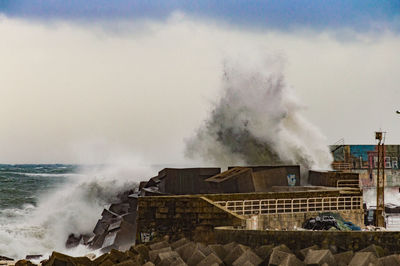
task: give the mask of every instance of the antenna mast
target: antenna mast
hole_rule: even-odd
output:
[[[384,217],[385,211],[384,194],[385,174],[384,172],[385,168],[385,159],[384,136],[384,132],[375,132],[375,139],[378,140],[377,150],[378,154],[378,165],[377,170],[376,193],[377,197],[376,210],[376,226],[381,227],[385,227],[385,221]]]

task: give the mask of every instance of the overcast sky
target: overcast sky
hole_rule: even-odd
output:
[[[326,137],[327,144],[331,144],[344,137],[346,143],[374,143],[373,131],[381,129],[387,132],[387,143],[400,143],[400,116],[394,113],[400,107],[400,1],[394,1],[143,1],[27,1],[0,1],[0,163],[81,163],[106,162],[112,157],[133,155],[153,164],[186,163],[183,154],[185,140],[191,137],[204,120],[220,93],[224,59],[239,53],[252,55],[278,54],[284,58],[286,82],[292,87],[305,107],[304,114]]]

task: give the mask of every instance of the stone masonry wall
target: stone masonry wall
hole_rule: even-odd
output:
[[[388,253],[397,253],[400,249],[400,232],[380,231],[276,231],[246,230],[223,228],[216,228],[214,231],[216,241],[222,244],[235,242],[253,247],[272,244],[275,245],[286,244],[289,248],[299,250],[314,245],[318,245],[321,247],[328,247],[332,245],[336,246],[339,250],[358,250],[366,247],[372,244],[378,245],[385,249]]]
[[[174,238],[186,237],[192,239],[200,238],[207,242],[213,241],[213,228],[216,226],[224,226],[228,225],[235,226],[241,226],[246,223],[240,216],[223,210],[204,197],[198,196],[160,196],[156,197],[140,197],[138,201],[137,238],[137,242],[145,242],[161,236],[168,235],[176,237]]]

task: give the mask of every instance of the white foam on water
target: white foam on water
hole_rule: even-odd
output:
[[[0,212],[0,255],[19,259],[31,254],[40,254],[47,256],[53,251],[61,252],[75,256],[81,256],[92,252],[82,245],[72,249],[65,248],[66,241],[70,233],[81,234],[91,233],[97,221],[100,217],[102,209],[108,204],[116,200],[116,195],[135,187],[139,181],[147,179],[153,175],[149,167],[143,166],[139,162],[126,159],[104,166],[93,167],[83,170],[77,175],[67,175],[67,182],[44,195],[40,196],[36,207],[32,205],[25,205],[20,209],[5,209]]]

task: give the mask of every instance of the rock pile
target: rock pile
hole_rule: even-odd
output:
[[[341,266],[367,266],[371,265],[390,266],[400,265],[400,255],[396,254],[388,255],[380,246],[372,245],[364,249],[356,252],[348,251],[338,253],[334,247],[325,248],[321,248],[316,245],[300,250],[295,251],[291,250],[285,245],[274,246],[272,245],[265,245],[253,248],[233,242],[226,244],[214,244],[206,245],[201,243],[197,243],[184,238],[174,242],[170,242],[166,238],[160,241],[132,246],[124,252],[112,248],[111,251],[93,259],[86,257],[72,257],[59,253],[53,252],[49,259],[41,262],[42,266],[75,265],[104,266],[118,265],[119,266],[134,266],[138,265],[153,266],[166,266],[170,265],[177,266],[216,266],[220,265],[245,266],[267,265],[276,266],[301,266],[306,265]],[[14,265],[19,266],[34,265],[26,260],[21,260]]]

